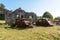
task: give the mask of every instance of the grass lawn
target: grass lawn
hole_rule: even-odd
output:
[[[60,40],[60,26],[55,26],[51,27],[37,27],[25,29],[20,29],[18,30],[19,29],[14,29],[8,28],[0,27],[0,40]],[[7,26],[6,25],[6,27],[7,27]]]
[[[0,20],[0,23],[3,23],[1,24],[5,23],[5,20]]]

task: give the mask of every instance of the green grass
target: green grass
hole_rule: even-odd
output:
[[[0,20],[0,22],[1,24],[5,23],[5,20]]]
[[[19,29],[21,30],[8,28],[0,27],[0,40],[60,40],[60,26],[55,26],[51,27],[37,27],[25,29]]]

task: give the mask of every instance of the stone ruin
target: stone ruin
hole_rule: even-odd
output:
[[[15,21],[19,15],[19,17],[27,18],[28,19],[30,15],[32,17],[32,21],[30,22],[36,22],[37,18],[36,14],[33,12],[26,12],[20,8],[16,9],[15,11],[11,11],[6,9],[0,8],[0,14],[4,14],[5,15],[5,19],[6,23],[10,23],[11,21],[11,20],[15,22]]]
[[[20,18],[24,18],[29,19],[30,15],[32,18],[32,20],[30,22],[34,23],[35,21],[36,25],[45,26],[51,26],[52,25],[53,26],[52,22],[48,20],[44,19],[37,20],[37,17],[35,13],[33,12],[27,12],[23,10],[20,8],[16,9],[15,11],[11,11],[6,9],[0,8],[0,14],[4,14],[6,16],[4,17],[7,24],[8,23],[9,24],[11,22],[15,22],[18,17]]]

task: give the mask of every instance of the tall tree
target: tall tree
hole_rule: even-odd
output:
[[[48,19],[53,20],[53,16],[51,15],[52,14],[46,11],[43,15],[42,17],[45,18],[50,18]]]
[[[4,9],[5,9],[5,5],[1,3],[0,2],[0,7]]]

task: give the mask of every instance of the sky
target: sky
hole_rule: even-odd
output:
[[[27,12],[34,12],[36,15],[41,16],[42,16],[44,12],[48,11],[49,12],[54,16],[52,17],[56,17],[60,16],[60,0],[0,0],[0,3],[3,3],[5,5],[8,10],[15,10],[19,8],[21,8]]]

